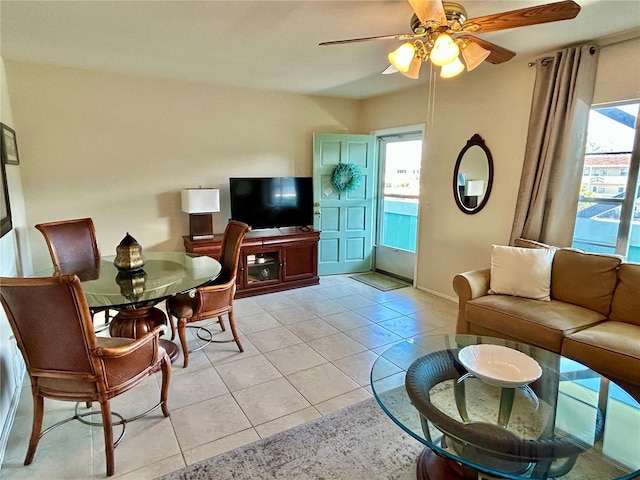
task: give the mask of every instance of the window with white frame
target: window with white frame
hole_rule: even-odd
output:
[[[592,106],[590,113],[582,182],[573,240],[574,247],[594,252],[616,253],[623,256],[629,261],[640,262],[640,189],[638,174],[640,159],[640,142],[639,115],[640,101],[631,101],[622,103]]]

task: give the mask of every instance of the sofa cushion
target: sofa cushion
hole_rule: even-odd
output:
[[[561,354],[580,362],[615,382],[620,381],[622,387],[632,386],[635,392],[640,386],[640,325],[621,322],[608,321],[580,331],[571,335],[564,341]]]
[[[516,238],[513,243],[514,246],[519,247],[527,248],[544,249],[555,249],[558,248],[544,243],[528,239],[520,238]]]
[[[556,251],[554,256],[551,279],[551,298],[590,309],[605,315],[609,315],[613,293],[617,280],[617,269],[621,263],[621,258],[611,255],[589,253],[574,249],[563,248]]]
[[[609,318],[614,321],[630,323],[640,325],[640,264],[631,264],[623,263],[618,270],[618,284],[614,292]],[[640,338],[636,340],[640,343]]]
[[[493,245],[491,256],[490,294],[503,294],[548,301],[550,300],[550,293],[551,271],[554,253],[553,249],[539,249]]]
[[[565,336],[605,320],[606,316],[594,311],[568,303],[553,300],[545,302],[519,297],[502,295],[487,295],[468,301],[466,307],[466,319],[469,323],[478,325],[484,328],[503,333],[508,337],[555,352],[560,354],[562,342]]]

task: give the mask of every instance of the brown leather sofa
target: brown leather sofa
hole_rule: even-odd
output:
[[[491,268],[469,271],[455,276],[453,286],[459,298],[459,310],[457,322],[457,333],[484,335],[520,341],[555,352],[584,364],[620,385],[640,401],[640,264],[624,263],[619,256],[589,253],[569,248],[559,248],[554,253],[551,274],[551,301],[543,301],[514,296],[490,294]],[[514,246],[534,248],[555,248],[541,243],[518,239]]]

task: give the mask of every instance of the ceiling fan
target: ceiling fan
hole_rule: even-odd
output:
[[[506,62],[515,56],[515,52],[476,37],[469,33],[484,33],[575,18],[578,14],[581,7],[572,0],[568,0],[468,19],[465,8],[457,3],[438,0],[408,0],[414,12],[410,24],[412,33],[378,36],[323,42],[318,45],[334,45],[375,40],[395,39],[405,41],[402,45],[388,55],[391,65],[382,73],[392,73],[399,72],[410,78],[418,79],[421,64],[429,60],[435,65],[441,67],[441,77],[448,78],[456,76],[464,70],[465,66],[459,59],[460,52],[469,72],[485,61],[494,64]]]

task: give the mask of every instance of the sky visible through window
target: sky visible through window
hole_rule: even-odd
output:
[[[635,132],[635,119],[638,115],[639,103],[633,103],[634,104],[621,105],[614,107],[602,107],[592,109],[590,113],[588,128],[587,153],[602,152],[632,152]]]

